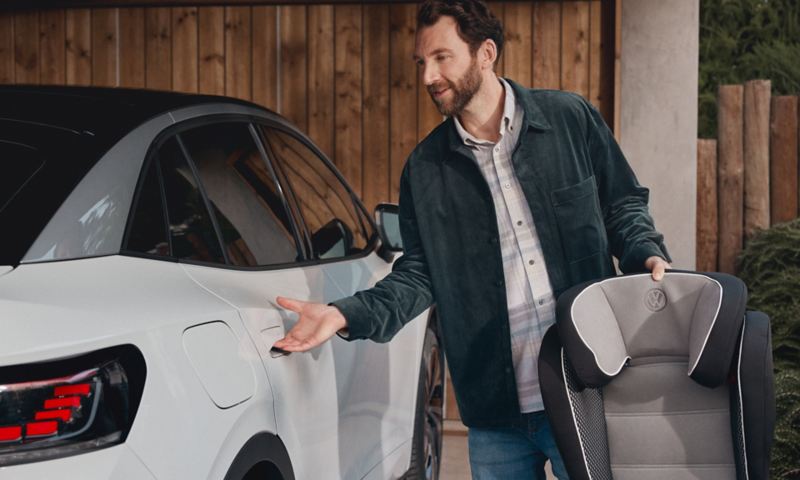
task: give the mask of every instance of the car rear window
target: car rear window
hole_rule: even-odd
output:
[[[0,139],[0,210],[1,212],[35,173],[44,165],[44,161],[35,148],[22,144]]]

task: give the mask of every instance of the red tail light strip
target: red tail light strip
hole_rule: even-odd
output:
[[[61,409],[59,410],[53,410],[41,411],[35,412],[35,420],[39,421],[40,420],[59,419],[67,423],[72,417],[72,409]]]
[[[55,387],[54,392],[54,396],[59,397],[75,395],[89,396],[91,385],[87,383],[84,384],[68,385]]]
[[[42,422],[32,422],[26,424],[26,437],[43,436],[49,436],[57,434],[58,430],[58,422],[54,421],[46,421]]]
[[[0,442],[8,442],[17,441],[21,439],[22,435],[22,426],[7,426],[5,427],[0,427]]]
[[[44,404],[44,408],[47,410],[59,408],[64,407],[80,407],[81,403],[81,398],[76,396],[71,397],[67,397],[54,399],[49,399],[45,400]]]

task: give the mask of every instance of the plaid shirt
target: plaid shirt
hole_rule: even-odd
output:
[[[506,289],[512,354],[520,411],[525,413],[544,409],[538,378],[538,355],[543,337],[548,327],[555,323],[555,299],[546,268],[541,246],[529,207],[511,163],[511,155],[519,137],[523,119],[523,111],[516,103],[513,91],[504,79],[500,79],[505,91],[504,112],[497,143],[477,139],[466,131],[455,116],[454,119],[457,131],[464,142],[473,152],[477,163],[491,191],[497,219]]]

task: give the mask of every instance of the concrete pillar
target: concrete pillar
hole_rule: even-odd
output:
[[[696,171],[699,28],[699,0],[621,0],[621,23],[619,141],[641,184],[651,188],[650,208],[658,229],[664,234],[676,268],[695,269]]]

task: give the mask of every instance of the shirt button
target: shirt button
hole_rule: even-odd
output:
[[[532,259],[528,261],[529,265],[533,265],[535,264],[535,260]]]
[[[494,152],[499,152],[500,150],[499,146],[498,148],[497,146],[494,150],[496,151]]]
[[[517,225],[520,226],[524,223],[521,221],[517,221]]]
[[[540,306],[543,305],[544,301],[544,299],[539,299],[538,303],[539,303]]]
[[[505,185],[504,183],[504,188],[508,189],[512,188],[511,187],[510,183],[506,183]]]

